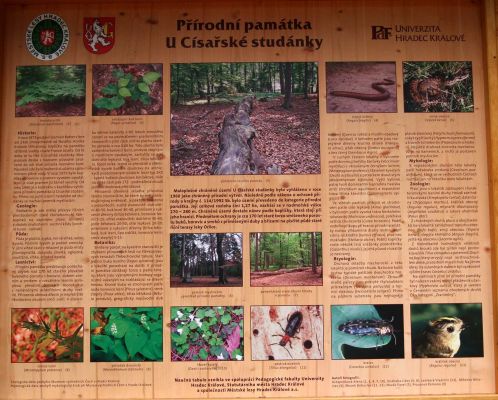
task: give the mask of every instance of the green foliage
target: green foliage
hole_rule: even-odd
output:
[[[237,102],[248,93],[255,94],[258,99],[263,97],[268,99],[281,95],[283,81],[281,63],[262,62],[254,63],[207,63],[173,64],[171,70],[171,104],[199,102],[208,103],[225,102]],[[293,63],[292,74],[292,93],[316,93],[318,86],[317,63],[300,62]]]
[[[92,331],[91,340],[91,361],[161,361],[163,357],[163,321],[162,308],[156,307],[148,308],[109,308],[103,309],[91,308],[92,319],[91,324]]]
[[[258,268],[268,270],[278,270],[282,268],[295,268],[312,265],[312,244],[310,232],[289,232],[287,233],[275,232],[269,233],[258,233],[259,246],[258,251]],[[317,256],[317,265],[322,265],[322,236],[320,232],[315,232],[315,245]],[[251,271],[255,271],[256,253],[256,233],[250,234]],[[270,263],[265,266],[265,261]]]
[[[243,307],[171,307],[171,337],[172,361],[183,361],[200,360],[204,361],[217,360],[243,360]]]
[[[17,85],[16,96],[18,99],[15,106],[23,106],[31,103],[50,102],[72,102],[84,99],[85,95],[85,66],[30,66],[28,67],[18,67],[17,72]]]
[[[213,264],[217,267],[218,261],[216,249],[217,237],[218,234],[172,234],[170,242],[170,268],[171,276],[179,276],[182,272],[182,261],[190,267],[192,276],[207,276],[211,275],[213,268]],[[240,234],[234,233],[224,233],[222,240],[222,250],[225,261],[230,260],[236,264],[227,269],[227,276],[242,277],[242,251]],[[184,260],[182,260],[182,250],[183,241],[185,241],[185,253],[183,254]]]
[[[153,71],[145,73],[143,76],[135,76],[129,73],[125,74],[122,69],[116,69],[113,73],[114,81],[101,89],[101,93],[104,97],[97,98],[93,103],[96,108],[112,110],[121,108],[127,101],[139,101],[145,105],[149,105],[151,102],[150,92],[151,93],[151,85],[161,77],[160,73]]]

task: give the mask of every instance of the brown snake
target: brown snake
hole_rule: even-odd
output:
[[[388,99],[390,95],[386,88],[382,87],[381,85],[385,86],[386,85],[392,85],[396,82],[386,78],[381,82],[375,82],[371,84],[372,88],[380,93],[375,94],[359,93],[355,92],[343,91],[331,91],[330,94],[334,96],[347,97],[354,98],[371,101],[382,101]]]

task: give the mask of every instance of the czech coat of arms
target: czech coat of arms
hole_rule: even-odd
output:
[[[103,54],[111,50],[114,45],[115,39],[115,17],[90,17],[88,18],[84,18],[83,27],[84,31],[83,40],[86,49],[93,54]]]

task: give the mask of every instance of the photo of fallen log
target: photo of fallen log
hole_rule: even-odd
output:
[[[212,175],[234,175],[255,173],[260,165],[260,158],[259,154],[253,145],[253,140],[256,135],[256,131],[252,125],[249,117],[253,107],[254,96],[247,96],[236,106],[233,112],[225,117],[222,128],[219,133],[219,142],[220,152],[213,166]]]
[[[318,65],[313,62],[257,63],[213,63],[173,64],[171,68],[170,117],[171,176],[223,175],[303,175],[320,173],[320,147],[318,93]]]

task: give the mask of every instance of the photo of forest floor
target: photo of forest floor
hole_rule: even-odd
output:
[[[255,100],[250,115],[250,127],[255,129],[255,137],[252,141],[252,154],[256,153],[253,170],[248,173],[261,174],[320,174],[320,154],[319,111],[317,89],[317,66],[313,63],[221,63],[217,64],[176,64],[172,66],[171,103],[170,127],[171,131],[171,176],[186,176],[209,175],[213,173],[213,165],[220,154],[219,133],[223,128],[224,120],[245,97],[254,96]],[[283,68],[280,64],[293,64],[285,81],[283,74]],[[288,86],[288,95],[282,93],[283,88]]]
[[[311,267],[306,267],[302,268],[298,268],[287,270],[278,270],[273,272],[267,271],[255,272],[251,272],[251,286],[261,287],[268,286],[318,286],[323,284],[322,268],[318,266],[316,274],[313,272]]]

